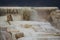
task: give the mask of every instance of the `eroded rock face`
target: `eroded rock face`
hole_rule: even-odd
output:
[[[51,22],[52,21],[51,18],[50,14],[51,12],[57,10],[55,9],[50,9],[52,10],[48,9],[35,9],[38,13],[40,21],[46,21],[44,22],[48,21]]]
[[[13,8],[15,9],[13,9],[11,8],[0,8],[0,21],[18,21],[22,20],[22,14],[21,16],[22,10],[18,9]]]
[[[60,10],[55,10],[57,11],[53,11],[51,14],[51,17],[53,21],[53,24],[55,24],[56,28],[60,29]]]
[[[25,20],[28,21],[29,20],[29,21],[48,21],[48,20],[51,20],[49,18],[50,17],[50,12],[51,10],[55,10],[58,9],[58,7],[0,7],[0,13],[1,15],[0,16],[4,15],[11,14],[13,21],[21,21],[21,20]],[[3,21],[7,19],[4,16],[3,19],[1,18],[0,20],[2,19]],[[11,21],[11,17],[8,16]],[[2,13],[2,14],[1,13]],[[4,19],[5,18],[5,19]]]

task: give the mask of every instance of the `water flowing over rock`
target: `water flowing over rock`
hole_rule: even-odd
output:
[[[0,39],[3,40],[60,40],[60,26],[59,28],[60,24],[60,9],[59,11],[58,7],[0,7]]]

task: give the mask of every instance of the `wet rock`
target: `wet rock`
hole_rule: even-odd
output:
[[[24,37],[24,33],[19,33],[15,34],[16,39],[23,37]]]

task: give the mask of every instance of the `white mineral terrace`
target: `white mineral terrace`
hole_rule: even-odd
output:
[[[58,9],[58,7],[0,7],[2,9],[17,9],[26,8],[30,9],[28,8],[40,9],[46,9],[44,10],[49,9],[47,10],[51,9],[49,10],[54,9]]]
[[[7,15],[8,13],[6,15],[0,16],[0,27],[7,27],[7,31],[10,32],[12,35],[10,35],[10,39],[9,36],[8,36],[9,34],[7,32],[4,33],[4,31],[1,31],[2,32],[2,34],[0,34],[0,35],[2,35],[2,36],[0,36],[0,39],[2,37],[2,39],[6,40],[6,36],[9,40],[60,40],[60,30],[55,28],[54,26],[51,25],[51,23],[49,22],[49,18],[50,16],[49,15],[51,11],[54,11],[58,9],[58,7],[0,7],[1,11],[2,9],[7,10],[7,9],[17,9],[18,10],[18,9],[22,9],[23,11],[18,12],[18,14],[11,14],[13,21],[9,21],[9,22],[7,22]],[[29,21],[27,21],[23,19],[23,16],[22,16],[25,9],[28,10],[29,12],[28,12],[28,15],[30,13],[30,20]],[[22,35],[20,34],[20,36],[18,35],[19,37],[18,39],[16,39],[16,37],[15,37],[16,35],[14,34],[23,33],[24,34],[24,37],[21,37]],[[0,29],[1,29],[1,28]],[[4,34],[5,34],[5,35]]]
[[[31,12],[31,14],[30,12],[31,16],[30,20],[34,21],[32,20],[37,21],[47,21],[49,17],[49,14],[51,10],[53,11],[58,9],[58,7],[0,7],[1,10],[5,9],[5,11],[9,9],[13,9],[11,10],[15,9],[13,10],[17,9],[19,14],[17,15],[16,16],[16,17],[12,17],[15,18],[17,18],[18,15],[19,17],[20,14],[23,14],[23,11],[26,9]],[[4,18],[0,18],[0,22],[2,19]],[[20,17],[22,20],[21,16]],[[20,18],[18,17],[18,19]],[[20,10],[19,11],[19,9],[20,9]],[[15,20],[16,20],[17,19],[15,19]]]

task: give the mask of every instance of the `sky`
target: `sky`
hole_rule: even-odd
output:
[[[59,7],[60,9],[60,0],[0,0],[0,6],[26,6],[39,7],[49,7],[50,6],[55,7]]]

